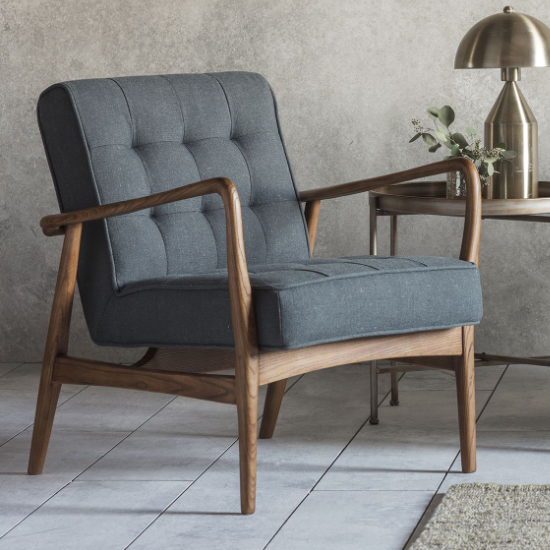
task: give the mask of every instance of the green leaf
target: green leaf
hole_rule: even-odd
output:
[[[443,160],[448,160],[452,158],[450,155],[446,155],[448,156],[443,157]]]
[[[427,114],[434,120],[438,118],[440,109],[436,107],[429,107],[427,110]]]
[[[501,142],[496,145],[496,148],[505,149],[506,149],[506,146],[504,142]]]
[[[451,136],[453,140],[459,147],[464,148],[469,146],[469,144],[465,138],[461,133],[455,133]]]
[[[495,170],[494,165],[492,163],[487,165],[487,171],[489,176],[492,176],[494,174]]]
[[[428,133],[425,133],[421,135],[426,144],[433,146],[437,144],[437,140],[432,135]]]
[[[429,148],[429,152],[435,152],[441,147],[441,143],[437,143],[437,144]]]
[[[473,137],[477,135],[477,133],[472,127],[468,126],[466,129],[467,134]]]
[[[455,114],[452,108],[448,105],[443,107],[439,110],[438,118],[444,126],[448,127],[452,124],[455,119]]]
[[[505,151],[502,153],[502,157],[507,160],[512,159],[517,157],[517,152],[513,151]]]
[[[457,146],[453,146],[451,150],[451,156],[453,157],[457,157],[461,156],[461,154],[460,150]]]
[[[498,159],[497,157],[487,157],[482,161],[485,162],[487,164],[491,164],[499,160]]]
[[[438,139],[443,142],[447,140],[448,132],[446,135],[444,132],[437,130],[434,131],[434,132]]]
[[[414,137],[409,140],[409,143],[411,143],[417,140],[422,135],[421,133],[417,133]]]
[[[446,140],[444,141],[442,141],[442,145],[446,146],[447,148],[452,149],[454,146],[450,141]]]

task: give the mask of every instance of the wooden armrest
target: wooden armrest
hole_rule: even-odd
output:
[[[299,194],[299,198],[307,205],[318,201],[351,195],[377,189],[384,186],[407,182],[415,179],[437,175],[459,170],[465,177],[467,191],[465,219],[460,257],[460,259],[478,264],[481,229],[481,185],[478,171],[475,166],[470,160],[462,158],[453,158],[447,160],[387,175],[316,189],[304,191]]]
[[[474,185],[473,180],[477,179],[479,184],[479,175],[473,163],[467,159],[461,158],[454,158],[426,165],[403,171],[380,176],[337,185],[303,191],[299,195],[300,200],[304,202],[329,199],[356,194],[372,190],[389,185],[403,183],[420,178],[442,174],[454,171],[461,171],[465,176],[468,187]]]
[[[122,215],[153,207],[199,196],[216,193],[220,195],[225,205],[226,201],[231,202],[236,201],[240,212],[240,204],[237,190],[232,181],[226,178],[213,178],[159,193],[137,198],[76,211],[46,216],[39,222],[45,235],[50,236],[63,234],[65,226]]]

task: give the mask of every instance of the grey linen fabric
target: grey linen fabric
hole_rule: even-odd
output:
[[[148,195],[220,175],[232,179],[238,188],[242,206],[246,254],[251,273],[260,343],[262,348],[283,349],[370,335],[413,331],[478,323],[481,317],[481,294],[476,266],[455,260],[372,258],[311,260],[305,223],[280,132],[273,95],[265,79],[256,73],[231,72],[223,73],[129,77],[75,81],[54,85],[41,94],[38,106],[39,124],[62,212]],[[99,344],[123,346],[179,346],[230,347],[233,340],[229,307],[226,266],[225,217],[221,199],[214,194],[158,207],[125,216],[85,224],[78,277],[79,288],[91,337]]]

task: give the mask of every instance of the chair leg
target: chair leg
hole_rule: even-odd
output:
[[[53,422],[61,387],[62,385],[45,382],[40,384],[40,386],[37,403],[35,420],[28,469],[30,475],[42,474],[52,429]]]
[[[283,379],[269,384],[268,386],[259,436],[262,439],[270,439],[273,435],[278,417],[284,394],[287,382],[287,380]]]
[[[371,411],[370,424],[375,425],[379,423],[378,412],[378,367],[376,361],[371,361],[370,368],[370,401]]]
[[[461,456],[462,472],[467,473],[476,472],[476,419],[475,386],[474,326],[468,326],[463,328],[463,354],[455,360],[455,371],[457,390],[458,409],[460,436]]]
[[[250,361],[241,368],[237,364],[236,373],[236,382],[239,442],[240,485],[241,499],[241,510],[243,514],[253,514],[255,510],[256,490],[257,446],[258,389],[259,391],[258,365],[257,361]]]
[[[398,385],[399,381],[397,372],[391,372],[391,393],[390,406],[399,406],[399,400]],[[393,361],[391,364],[394,365]]]
[[[42,474],[61,385],[52,383],[53,373],[56,357],[67,353],[70,323],[76,281],[82,224],[68,226],[63,246],[52,308],[45,350],[38,396],[28,469],[29,474]]]

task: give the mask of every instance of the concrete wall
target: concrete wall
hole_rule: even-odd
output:
[[[35,119],[35,104],[40,91],[54,82],[72,79],[109,76],[244,69],[263,73],[273,85],[279,101],[282,126],[299,188],[303,189],[351,180],[415,166],[441,158],[442,154],[430,155],[419,142],[409,146],[412,116],[422,116],[427,105],[453,105],[460,123],[480,128],[501,87],[498,71],[453,71],[454,52],[462,36],[477,20],[502,9],[504,2],[495,0],[430,1],[372,0],[133,0],[1,0],[0,11],[0,361],[38,361],[41,357],[62,239],[43,237],[38,227],[40,217],[58,210]],[[550,355],[550,254],[549,249],[550,227],[537,224],[484,221],[481,259],[486,316],[476,338],[479,350]],[[368,253],[368,213],[366,196],[328,202],[322,208],[317,254],[322,255],[351,255]],[[421,217],[402,221],[400,249],[404,253],[457,254],[459,247],[461,221]],[[545,154],[550,136],[550,69],[525,69],[521,86],[539,122],[542,179],[550,177],[550,157]],[[106,358],[109,354],[91,344],[78,303],[72,338],[72,352]],[[543,0],[523,1],[514,6],[550,23],[550,4]],[[382,252],[387,251],[387,223],[381,223]],[[128,359],[137,353],[119,351],[109,357]]]

